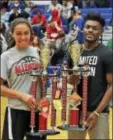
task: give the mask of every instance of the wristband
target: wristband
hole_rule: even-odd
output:
[[[97,116],[99,117],[101,115],[96,111],[92,112]]]

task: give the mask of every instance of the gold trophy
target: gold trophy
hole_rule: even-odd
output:
[[[78,71],[78,61],[81,54],[82,47],[80,46],[82,45],[77,44],[73,44],[69,46],[69,50],[68,50],[70,53],[71,59],[72,57],[73,65],[74,65],[73,70]]]
[[[47,47],[44,47],[41,51],[41,59],[43,67],[43,75],[47,75],[47,66],[49,65],[50,59],[51,50]]]

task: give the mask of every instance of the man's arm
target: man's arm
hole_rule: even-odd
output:
[[[32,27],[36,27],[44,25],[43,24],[43,22],[42,22],[38,24],[32,24]]]
[[[106,75],[106,77],[108,84],[108,89],[106,91],[104,96],[99,105],[95,111],[99,113],[101,113],[104,109],[109,103],[112,98],[112,78],[113,74],[110,73]]]
[[[108,86],[108,88],[105,93],[105,94],[102,99],[100,103],[95,111],[91,113],[87,119],[85,126],[89,128],[86,130],[90,130],[95,127],[96,124],[98,119],[99,113],[101,113],[104,109],[109,103],[112,97],[112,74],[110,73],[106,75],[107,80],[109,88]]]

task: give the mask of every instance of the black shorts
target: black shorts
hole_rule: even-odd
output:
[[[12,131],[13,140],[23,140],[24,138],[25,135],[26,137],[26,132],[30,132],[30,113],[29,111],[19,110],[14,109],[10,109],[11,115],[11,127],[12,125],[11,129],[12,127],[11,131],[12,129],[11,133]],[[9,137],[9,123],[8,112],[8,108],[6,108],[5,116],[4,121],[4,125],[3,129],[2,140],[12,140]],[[39,123],[39,114],[37,111],[35,119],[36,128],[35,126],[34,130],[37,131],[38,131]],[[47,137],[42,137],[41,140],[45,140],[46,138]]]

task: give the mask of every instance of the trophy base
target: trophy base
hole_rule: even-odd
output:
[[[60,132],[56,130],[48,129],[49,130],[45,130],[47,131],[47,135],[55,135],[60,134]]]
[[[81,126],[73,126],[66,124],[68,125],[63,125],[56,127],[61,130],[65,130],[70,131],[70,130],[79,131],[85,131],[87,129],[85,127]]]
[[[30,132],[26,134],[26,140],[41,140],[42,138],[42,140],[46,138],[46,137],[45,133],[44,136],[42,133],[38,132],[32,132],[34,133]]]
[[[44,136],[51,135],[55,135],[60,134],[60,132],[55,130],[49,129],[47,130],[41,130],[37,132],[33,132],[32,134],[32,132],[28,132],[26,136],[26,140],[37,140],[39,137],[40,139]]]

